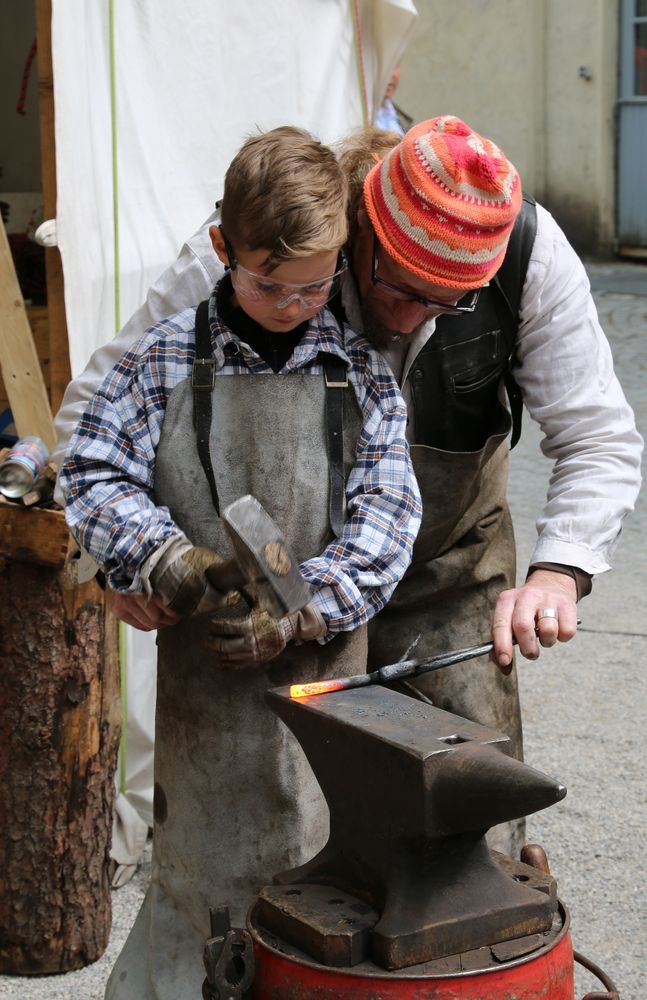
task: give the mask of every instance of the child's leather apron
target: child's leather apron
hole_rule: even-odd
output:
[[[159,632],[155,773],[155,818],[152,881],[137,920],[112,972],[105,995],[112,1000],[194,1000],[201,995],[203,942],[210,936],[209,906],[229,904],[233,924],[240,926],[259,889],[271,881],[274,873],[305,862],[324,844],[329,814],[313,775],[295,738],[264,704],[265,689],[295,681],[363,672],[366,660],[366,629],[339,635],[326,645],[313,642],[293,647],[268,664],[237,671],[222,668],[202,643],[209,619],[194,617]],[[330,539],[326,412],[331,396],[321,375],[217,375],[213,389],[210,449],[221,508],[245,493],[253,493],[277,522],[300,561],[321,553]],[[219,521],[196,449],[191,384],[186,380],[171,393],[157,454],[155,500],[169,507],[173,517],[194,544],[211,547],[227,558],[232,552]],[[362,418],[351,386],[343,392],[345,471],[353,462]]]

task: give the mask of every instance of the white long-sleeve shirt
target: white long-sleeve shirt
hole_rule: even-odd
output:
[[[615,376],[610,348],[598,320],[584,267],[551,215],[538,204],[536,235],[521,299],[515,376],[529,414],[543,429],[542,451],[554,461],[546,503],[537,520],[538,540],[530,563],[551,562],[577,567],[592,575],[610,569],[610,561],[625,515],[632,510],[639,490],[642,440],[635,427],[634,415]],[[94,354],[86,370],[69,386],[56,419],[58,442],[54,460],[59,461],[88,401],[112,366],[148,326],[207,297],[223,270],[211,247],[207,228],[217,220],[213,215],[183,247],[178,259],[153,285],[145,302],[117,337]],[[434,320],[428,320],[401,348],[386,354],[400,381],[406,403],[413,406],[407,378],[417,355],[434,331]],[[352,283],[346,283],[344,300],[352,328],[362,330],[353,299]]]

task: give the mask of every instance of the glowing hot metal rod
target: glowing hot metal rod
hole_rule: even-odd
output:
[[[310,683],[290,685],[290,698],[301,698],[321,695],[341,690],[350,689],[376,684],[386,684],[399,679],[422,674],[447,667],[457,663],[491,653],[495,645],[491,641],[485,643],[421,659],[410,659],[387,665],[369,673],[340,678],[334,678]],[[582,623],[578,618],[577,625]],[[516,644],[514,637],[512,642]]]
[[[302,684],[293,684],[290,688],[290,697],[299,698],[320,695],[346,689],[356,688],[373,684],[385,684],[395,680],[428,672],[446,667],[456,663],[490,653],[493,648],[493,643],[490,642],[422,659],[403,660],[396,663],[387,665],[369,673]]]

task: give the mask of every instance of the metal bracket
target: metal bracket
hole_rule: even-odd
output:
[[[203,959],[207,976],[202,985],[202,1000],[248,1000],[255,973],[255,968],[252,941],[247,931],[239,928],[231,928],[228,907],[210,908],[211,928],[213,936],[205,944]]]
[[[210,391],[214,388],[215,382],[215,360],[211,359],[195,359],[192,366],[191,385],[193,390],[198,391]],[[209,373],[205,370],[210,368]]]
[[[327,388],[347,388],[349,384],[348,380],[348,376],[346,372],[344,381],[329,379],[328,374],[325,370],[324,373],[325,383]]]

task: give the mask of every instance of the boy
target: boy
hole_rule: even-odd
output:
[[[391,372],[367,342],[341,327],[324,304],[336,294],[347,266],[340,249],[345,241],[347,187],[333,153],[300,130],[285,127],[247,140],[225,176],[221,226],[210,229],[214,251],[229,270],[207,302],[154,326],[114,368],[92,400],[72,440],[61,477],[69,529],[100,564],[114,590],[153,595],[177,624],[159,633],[154,855],[151,887],[108,985],[108,998],[179,1000],[200,995],[202,943],[209,936],[208,907],[228,903],[233,922],[240,924],[255,894],[275,873],[309,858],[324,840],[328,813],[299,747],[263,703],[265,688],[299,680],[361,671],[366,658],[365,622],[382,608],[408,564],[422,511],[405,440],[406,412]],[[305,611],[276,622],[257,609],[222,610],[228,599],[210,586],[209,567],[229,553],[217,511],[246,492],[257,497],[283,530],[314,593]]]

